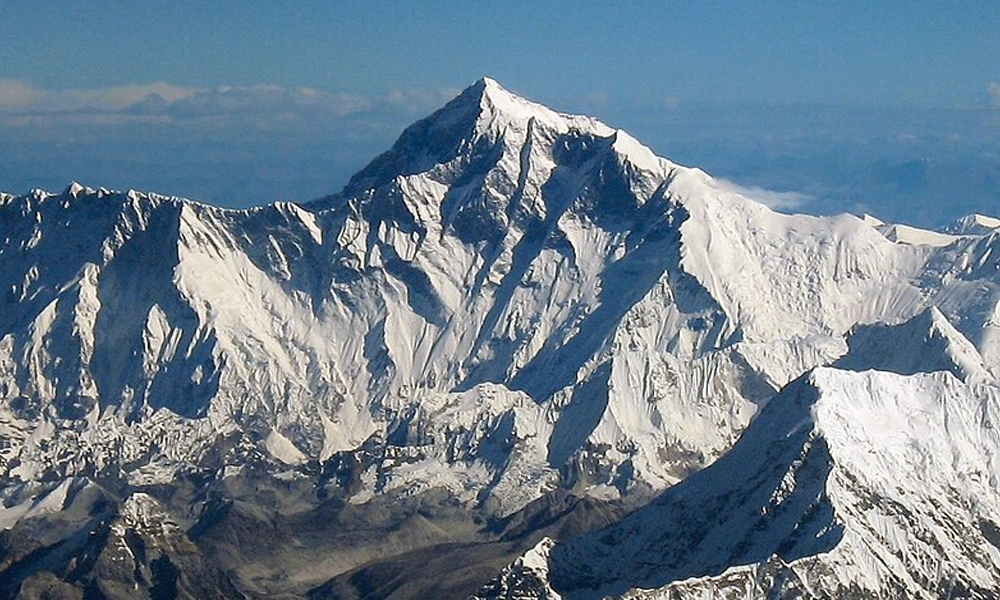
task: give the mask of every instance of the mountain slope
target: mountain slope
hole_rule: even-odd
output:
[[[1000,441],[995,428],[1000,402],[997,387],[962,384],[948,372],[907,376],[871,371],[856,374],[822,367],[790,385],[768,405],[729,454],[618,523],[562,544],[543,542],[480,592],[480,597],[569,598],[856,597],[994,597],[1000,586],[1000,540],[997,536],[1000,505],[997,500],[997,451]]]
[[[988,382],[996,379],[987,371],[982,358],[975,346],[959,332],[937,308],[932,306],[904,323],[896,325],[875,324],[856,327],[847,338],[848,352],[834,363],[839,368],[858,371],[873,369],[907,375],[940,371],[947,371],[963,381]]]
[[[614,345],[639,345],[657,354],[678,343],[684,356],[719,345],[722,316],[704,290],[678,267],[678,225],[685,211],[666,196],[664,183],[674,168],[623,134],[586,118],[562,116],[515,97],[485,80],[402,137],[396,148],[357,176],[342,196],[316,205],[313,212],[287,203],[248,211],[229,211],[173,199],[72,188],[59,197],[38,193],[4,202],[4,219],[16,224],[7,239],[2,273],[12,292],[3,325],[2,358],[12,443],[6,461],[11,476],[29,480],[43,473],[70,474],[155,458],[139,481],[165,481],[182,465],[198,464],[222,439],[241,440],[231,452],[261,451],[290,466],[355,450],[371,437],[399,437],[394,428],[411,426],[409,414],[435,396],[490,388],[497,419],[524,405],[524,427],[539,431],[540,447],[513,458],[462,455],[477,464],[475,488],[501,475],[491,460],[518,472],[517,497],[502,500],[510,510],[534,498],[580,450],[579,460],[600,463],[602,484],[612,484],[627,452],[595,457],[593,447],[632,445],[637,434],[667,446],[661,427],[640,414],[626,423],[614,415],[602,382],[634,376],[630,369],[612,369]],[[726,447],[754,410],[736,391],[717,410],[730,424],[711,440],[689,439],[685,453],[714,455]],[[37,451],[30,437],[44,423],[50,423],[62,452],[76,454],[73,466],[52,463],[50,451]],[[673,479],[645,452],[635,478],[657,487]],[[552,424],[565,412],[579,438],[545,448]],[[634,332],[636,320],[668,323],[664,331]],[[56,234],[86,223],[71,249]],[[428,451],[419,444],[416,459],[432,461],[444,448]],[[459,473],[444,475],[456,492],[465,486]],[[392,477],[369,487],[369,494],[393,486]],[[87,423],[82,435],[63,426],[69,422]],[[628,404],[646,404],[622,387]]]
[[[224,574],[206,564],[199,551],[168,513],[150,496],[137,492],[122,503],[119,511],[92,520],[85,529],[54,544],[41,547],[22,557],[7,551],[0,589],[0,598],[96,598],[119,599],[149,598],[154,600],[166,598],[207,600],[244,597]]]

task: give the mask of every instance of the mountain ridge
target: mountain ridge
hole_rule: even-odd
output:
[[[1000,552],[991,533],[999,513],[991,491],[997,483],[983,478],[999,440],[991,429],[998,405],[997,387],[962,384],[948,372],[907,376],[875,371],[853,373],[821,366],[785,388],[754,422],[730,453],[617,523],[565,542],[542,540],[478,593],[477,598],[504,597],[582,599],[609,597],[645,598],[760,597],[883,597],[888,593],[912,597],[945,597],[957,593],[984,599],[995,595]],[[915,410],[927,416],[925,423],[905,418]],[[965,499],[935,501],[944,494]],[[912,391],[933,388],[933,394]]]

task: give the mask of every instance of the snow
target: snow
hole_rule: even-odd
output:
[[[996,386],[961,382],[948,372],[906,375],[874,371],[856,373],[822,366],[789,387],[767,407],[729,454],[616,524],[568,542],[547,542],[529,551],[480,592],[479,598],[499,598],[508,590],[523,590],[523,598],[546,598],[549,588],[566,600],[605,597],[639,598],[796,596],[804,591],[821,598],[847,595],[937,597],[949,588],[972,590],[985,597],[1000,586],[1000,552],[981,524],[999,522],[1000,437],[994,424],[1000,415],[1000,390]]]
[[[549,567],[548,563],[550,550],[555,546],[556,541],[545,536],[532,548],[503,571],[486,589],[480,590],[479,594],[493,598],[536,598],[548,600],[564,600],[548,583]]]
[[[614,141],[611,147],[635,168],[646,172],[655,173],[665,168],[670,169],[673,165],[664,159],[656,156],[651,150],[644,146],[640,142],[623,130],[617,130],[614,135]]]
[[[848,336],[848,352],[835,363],[837,367],[860,371],[874,369],[906,375],[939,371],[947,371],[964,381],[987,382],[995,380],[995,376],[987,370],[981,355],[974,345],[952,325],[945,315],[937,308],[932,306],[904,323],[893,325],[878,324],[858,326]]]
[[[268,452],[275,458],[285,464],[290,465],[298,465],[307,461],[307,457],[300,451],[295,446],[290,440],[277,431],[272,430],[265,439],[264,445]]]
[[[20,489],[7,488],[0,498],[0,531],[10,528],[20,520],[36,518],[48,514],[58,513],[66,507],[67,497],[76,482],[72,477],[59,482],[49,482],[26,486]]]
[[[890,224],[878,228],[885,237],[891,241],[907,244],[933,246],[941,247],[950,245],[958,239],[957,236],[922,229],[900,224]]]
[[[560,113],[511,93],[493,79],[486,76],[466,91],[481,95],[482,121],[488,121],[493,128],[503,125],[522,124],[526,127],[529,121],[534,120],[561,132],[576,130],[591,131],[602,137],[614,136],[614,130],[600,122],[589,117]]]
[[[970,214],[960,219],[944,230],[948,233],[958,235],[987,235],[999,229],[1000,229],[1000,219],[990,216],[979,214]]]
[[[861,217],[864,222],[872,227],[877,228],[885,225],[885,222],[878,218],[874,216],[867,213],[864,213]]]

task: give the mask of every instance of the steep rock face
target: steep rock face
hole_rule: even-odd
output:
[[[791,384],[767,406],[730,453],[618,523],[562,544],[545,541],[480,591],[480,597],[575,598],[912,597],[995,597],[1000,585],[1000,546],[998,540],[997,452],[1000,441],[996,428],[1000,398],[997,387],[962,383],[947,372],[906,376],[874,371],[859,374],[823,367]]]

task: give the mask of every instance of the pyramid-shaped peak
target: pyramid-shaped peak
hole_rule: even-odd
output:
[[[497,93],[513,95],[496,80],[488,76],[484,76],[475,82],[471,87],[478,87],[482,89],[485,94]]]
[[[949,371],[962,380],[979,381],[990,378],[980,354],[973,344],[961,333],[937,307],[931,306],[900,324],[886,324],[882,323],[858,326],[851,333],[848,339],[849,352],[833,365],[846,370],[862,371],[873,369],[906,375],[939,371]]]
[[[438,110],[404,130],[390,150],[382,154],[354,176],[339,196],[346,197],[359,195],[395,180],[398,176],[434,172],[435,181],[454,180],[468,174],[469,163],[480,165],[475,157],[492,156],[492,151],[517,157],[528,139],[544,140],[543,146],[564,135],[613,139],[614,145],[606,146],[626,157],[634,164],[658,171],[662,165],[652,152],[627,135],[591,117],[561,113],[509,91],[492,78],[483,76]],[[536,147],[537,152],[552,151]]]
[[[526,126],[528,122],[534,120],[536,124],[546,126],[561,132],[570,130],[585,131],[601,137],[608,137],[615,134],[615,129],[590,117],[558,112],[542,104],[526,98],[510,91],[493,78],[483,77],[468,87],[456,98],[442,109],[439,113],[451,112],[457,110],[474,110],[478,116],[476,133],[483,133],[490,129],[500,129],[511,126]]]
[[[489,77],[482,77],[469,86],[460,94],[458,98],[467,98],[478,102],[487,101],[503,106],[510,104],[530,105],[542,110],[551,110],[546,107],[510,91],[496,80]]]
[[[74,180],[73,179],[63,192],[63,196],[69,196],[76,198],[82,195],[89,195],[95,193],[95,190]]]
[[[489,101],[495,108],[522,110],[533,109],[537,111],[555,113],[550,109],[543,105],[511,91],[506,88],[496,80],[489,77],[482,77],[469,88],[477,91],[481,99]]]

